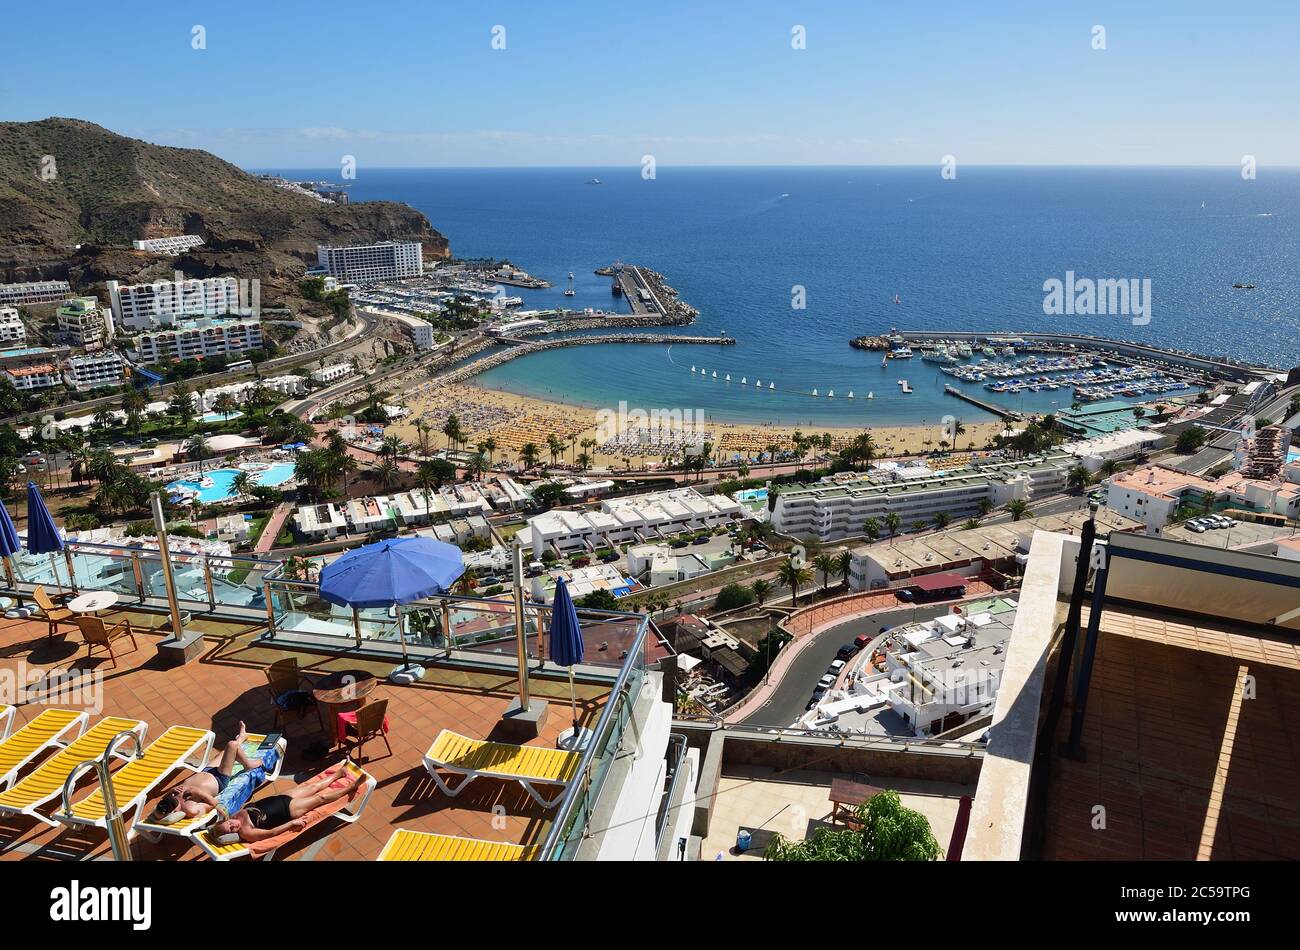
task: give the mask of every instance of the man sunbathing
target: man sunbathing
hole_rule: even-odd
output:
[[[362,783],[364,775],[351,776],[344,785],[334,788],[328,787],[343,775],[347,764],[345,760],[283,794],[267,796],[247,806],[214,826],[214,833],[222,843],[232,843],[237,840],[250,843],[273,837],[287,831],[302,831],[306,826],[304,816],[315,809],[349,795]]]
[[[198,817],[217,805],[217,798],[230,784],[235,764],[240,765],[246,772],[273,767],[274,750],[260,758],[251,758],[242,750],[246,739],[246,725],[241,720],[237,736],[226,744],[218,763],[190,776],[180,784],[168,790],[159,801],[149,816],[151,821],[160,822],[169,817],[173,823],[183,817]]]

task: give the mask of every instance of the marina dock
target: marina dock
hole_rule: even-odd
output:
[[[954,386],[945,384],[944,391],[948,394],[966,401],[986,411],[994,414],[1004,419],[1018,420],[1022,417],[1020,413],[997,406],[970,395]]]

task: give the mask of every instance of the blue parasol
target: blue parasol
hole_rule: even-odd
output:
[[[573,712],[573,727],[575,734],[579,729],[576,702],[576,691],[573,675],[573,666],[581,663],[584,657],[584,645],[576,608],[563,577],[557,579],[552,606],[549,648],[551,658],[557,665],[568,668]]]

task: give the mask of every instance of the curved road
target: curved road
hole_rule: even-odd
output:
[[[813,635],[813,642],[805,645],[786,671],[772,696],[760,709],[742,721],[747,725],[787,727],[803,714],[818,681],[835,659],[840,646],[851,642],[859,635],[875,636],[884,627],[934,618],[951,611],[952,601],[880,612],[854,618]]]

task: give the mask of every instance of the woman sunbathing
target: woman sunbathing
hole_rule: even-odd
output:
[[[343,775],[347,764],[345,760],[291,789],[288,793],[268,796],[250,804],[215,826],[214,833],[222,843],[231,843],[235,840],[253,842],[273,837],[287,831],[302,831],[306,826],[304,816],[317,808],[351,794],[363,781],[364,775],[352,776],[346,784],[336,788],[328,787]]]
[[[218,796],[224,791],[231,780],[236,763],[248,771],[264,767],[264,758],[250,758],[242,749],[247,736],[245,725],[241,720],[237,736],[226,744],[218,763],[190,776],[180,784],[170,789],[164,794],[150,814],[150,821],[160,822],[169,817],[174,821],[179,821],[181,817],[196,817],[205,813],[216,805]]]

